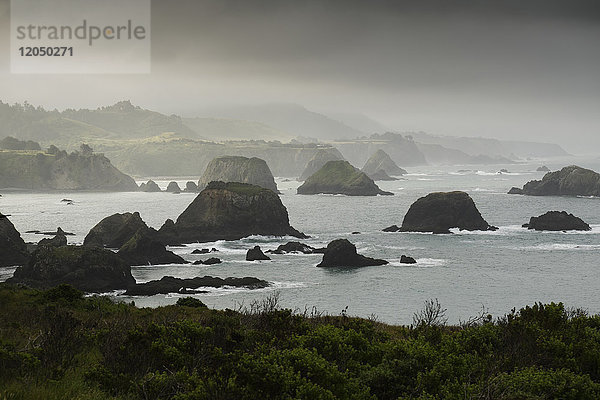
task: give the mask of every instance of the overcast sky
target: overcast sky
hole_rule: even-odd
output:
[[[136,104],[163,112],[193,115],[195,110],[211,105],[280,102],[294,102],[318,111],[362,113],[400,131],[419,130],[440,134],[554,141],[571,148],[600,148],[600,1],[554,1],[550,0],[478,1],[379,1],[375,0],[303,1],[166,0],[152,2],[152,73],[145,75],[13,75],[9,67],[9,1],[0,0],[0,49],[4,55],[0,60],[0,100],[11,102],[26,100],[50,108],[95,107],[128,98]]]

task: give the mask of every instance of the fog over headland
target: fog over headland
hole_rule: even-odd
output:
[[[557,142],[572,152],[591,152],[600,145],[600,4],[596,1],[346,1],[235,1],[231,0],[197,1],[152,1],[152,73],[144,75],[18,75],[9,73],[9,0],[0,0],[0,90],[0,101],[27,102],[48,108],[85,107],[94,108],[124,99],[148,109],[191,116],[213,106],[286,102],[300,104],[310,109],[330,113],[357,113],[366,115],[397,131],[421,130],[436,134],[477,136]]]

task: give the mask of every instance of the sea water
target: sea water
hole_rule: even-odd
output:
[[[161,265],[132,267],[132,273],[139,283],[169,275],[183,278],[208,275],[223,277],[257,277],[272,282],[272,287],[259,290],[229,288],[213,289],[194,295],[210,307],[235,309],[277,293],[281,306],[301,311],[315,307],[318,311],[336,315],[345,310],[348,315],[375,317],[382,322],[410,324],[414,313],[420,310],[427,299],[437,299],[447,311],[448,322],[456,323],[479,313],[483,308],[495,316],[538,302],[563,302],[570,307],[584,308],[593,313],[600,313],[600,199],[577,197],[536,197],[505,194],[513,186],[520,187],[529,180],[543,178],[544,172],[535,172],[540,160],[515,165],[411,168],[403,180],[376,183],[384,190],[393,192],[395,196],[353,197],[330,195],[296,195],[296,189],[300,183],[289,179],[277,178],[282,201],[288,210],[291,225],[312,237],[302,241],[314,247],[324,247],[333,239],[346,238],[355,244],[361,254],[390,261],[389,265],[358,268],[316,268],[323,255],[296,254],[271,255],[272,261],[245,262],[245,251],[258,244],[265,251],[296,238],[251,237],[236,241],[197,243],[169,249],[190,261],[216,256],[224,261],[216,265]],[[29,230],[51,231],[59,227],[76,235],[68,237],[69,243],[80,244],[90,228],[103,218],[117,212],[138,211],[148,224],[158,229],[167,218],[176,219],[195,197],[192,193],[94,193],[74,192],[34,193],[22,191],[1,191],[0,212],[7,214],[26,241],[37,242],[42,236],[24,233]],[[470,194],[484,218],[491,224],[500,227],[496,232],[455,232],[449,235],[410,233],[385,233],[382,229],[393,224],[400,225],[410,205],[418,198],[432,191],[464,190]],[[521,227],[532,216],[538,216],[550,210],[567,211],[581,218],[594,228],[589,232],[534,232]],[[150,307],[175,303],[180,296],[171,294],[145,297],[130,297],[115,293],[119,299]],[[576,161],[584,167],[600,170],[600,160]],[[194,248],[218,248],[218,253],[191,255]],[[398,262],[402,254],[414,257],[418,263],[410,265]],[[1,268],[0,281],[10,277],[15,268]],[[570,159],[548,164],[553,171],[568,164]],[[171,179],[154,179],[164,190]],[[191,179],[175,179],[182,187]],[[497,173],[502,168],[508,169],[510,173]]]

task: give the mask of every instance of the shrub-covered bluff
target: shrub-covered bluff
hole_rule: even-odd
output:
[[[217,399],[465,399],[597,399],[600,394],[600,317],[580,311],[569,311],[561,304],[535,304],[494,320],[484,314],[458,326],[445,326],[442,311],[432,301],[423,311],[416,313],[413,326],[394,326],[347,316],[329,316],[316,312],[299,315],[287,309],[278,309],[275,297],[268,298],[240,311],[207,309],[198,299],[181,299],[177,305],[142,310],[128,304],[115,304],[105,297],[83,298],[81,293],[64,285],[47,291],[27,290],[2,283],[0,292],[0,397],[14,399]]]

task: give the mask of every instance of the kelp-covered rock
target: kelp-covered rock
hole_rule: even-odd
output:
[[[307,179],[297,190],[297,194],[342,194],[352,196],[366,196],[387,195],[392,195],[392,193],[383,191],[365,173],[358,170],[346,161],[329,161],[321,169]]]
[[[139,265],[145,265],[149,264],[153,265],[162,264],[183,264],[188,263],[183,258],[166,249],[164,245],[157,239],[156,231],[149,228],[141,228],[135,233],[131,239],[120,248],[117,254],[127,262],[130,266]]]
[[[417,232],[450,233],[450,228],[457,228],[470,231],[477,230],[487,231],[497,229],[486,222],[481,215],[472,199],[467,193],[460,191],[452,192],[436,192],[420,198],[412,204],[404,218],[400,231],[409,232]]]
[[[298,180],[301,181],[305,181],[309,177],[321,169],[327,162],[332,161],[345,160],[341,153],[337,149],[333,148],[328,148],[326,149],[318,149],[314,155],[308,162],[304,170]]]
[[[574,230],[587,231],[591,230],[591,226],[581,219],[565,211],[560,212],[558,211],[550,211],[537,217],[531,217],[529,223],[523,225],[523,227],[534,230],[543,231],[563,231]]]
[[[358,254],[355,245],[350,242],[346,239],[338,239],[329,243],[324,253],[321,263],[316,266],[319,267],[352,267],[375,266],[388,264],[388,261],[384,260],[371,258]]]
[[[200,287],[209,287],[218,288],[226,286],[233,287],[242,287],[250,289],[258,289],[270,286],[269,282],[253,277],[235,278],[231,277],[223,279],[216,277],[208,276],[185,279],[170,277],[172,276],[166,276],[158,280],[154,280],[146,283],[131,285],[125,294],[128,295],[148,295],[175,293],[189,293]]]
[[[277,193],[278,191],[274,178],[267,164],[264,160],[255,157],[249,158],[241,156],[226,156],[213,159],[207,167],[204,173],[197,183],[200,189],[206,187],[211,181],[234,182],[247,183],[269,189]]]
[[[119,289],[125,289],[136,282],[132,276],[130,267],[116,254],[111,250],[79,246],[64,246],[60,247],[40,246],[31,256],[27,264],[16,269],[12,278],[8,278],[8,282],[25,284],[32,287],[43,288],[52,287],[61,284],[69,284],[81,290],[88,292],[104,292]]]
[[[278,195],[271,190],[248,184],[229,182],[211,182],[194,200],[178,218],[176,223],[168,219],[158,232],[164,244],[177,244],[197,242],[207,242],[219,240],[236,240],[252,235],[291,236],[302,238],[307,236],[290,226],[288,214]]]
[[[407,173],[407,171],[399,167],[391,158],[386,152],[380,149],[373,153],[362,168],[362,171],[375,180],[380,180],[373,177],[373,176],[378,174],[383,177],[383,174],[378,171],[382,171],[387,175],[394,176],[403,175]]]
[[[254,246],[254,247],[248,250],[246,254],[246,261],[254,261],[267,260],[271,260],[270,257],[266,256],[261,249],[260,246]]]
[[[92,228],[84,240],[84,246],[99,247],[119,248],[127,242],[141,229],[148,229],[148,227],[141,218],[139,212],[129,213],[117,213],[103,219],[96,225]]]
[[[10,221],[6,215],[0,213],[0,266],[7,266],[24,265],[29,257],[27,250],[27,246],[14,226]]]
[[[510,194],[520,194],[540,196],[550,196],[554,195],[567,196],[600,196],[600,174],[594,171],[577,166],[573,165],[562,168],[561,171],[549,172],[540,180],[534,180],[525,184],[521,192],[511,189]]]

